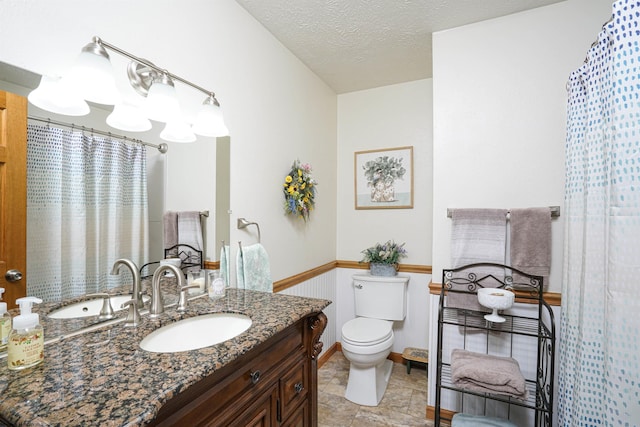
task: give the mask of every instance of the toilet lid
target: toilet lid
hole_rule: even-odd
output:
[[[342,338],[353,343],[364,344],[369,344],[373,345],[388,339],[392,334],[392,322],[385,320],[359,317],[345,323],[342,329]]]

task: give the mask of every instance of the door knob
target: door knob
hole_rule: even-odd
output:
[[[19,270],[11,269],[12,270],[8,270],[5,274],[5,280],[8,282],[13,282],[20,281],[23,277],[21,272]]]

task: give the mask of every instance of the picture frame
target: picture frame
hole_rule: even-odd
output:
[[[413,209],[413,146],[362,151],[354,152],[354,161],[355,209]]]

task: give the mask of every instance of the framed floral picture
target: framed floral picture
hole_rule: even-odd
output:
[[[395,148],[355,152],[355,209],[413,209],[413,146]]]

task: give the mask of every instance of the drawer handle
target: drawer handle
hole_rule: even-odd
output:
[[[300,394],[304,389],[303,384],[299,382],[294,385],[294,389],[296,393],[296,394]]]
[[[250,373],[250,377],[252,384],[256,384],[260,379],[261,375],[261,372],[258,370]]]

